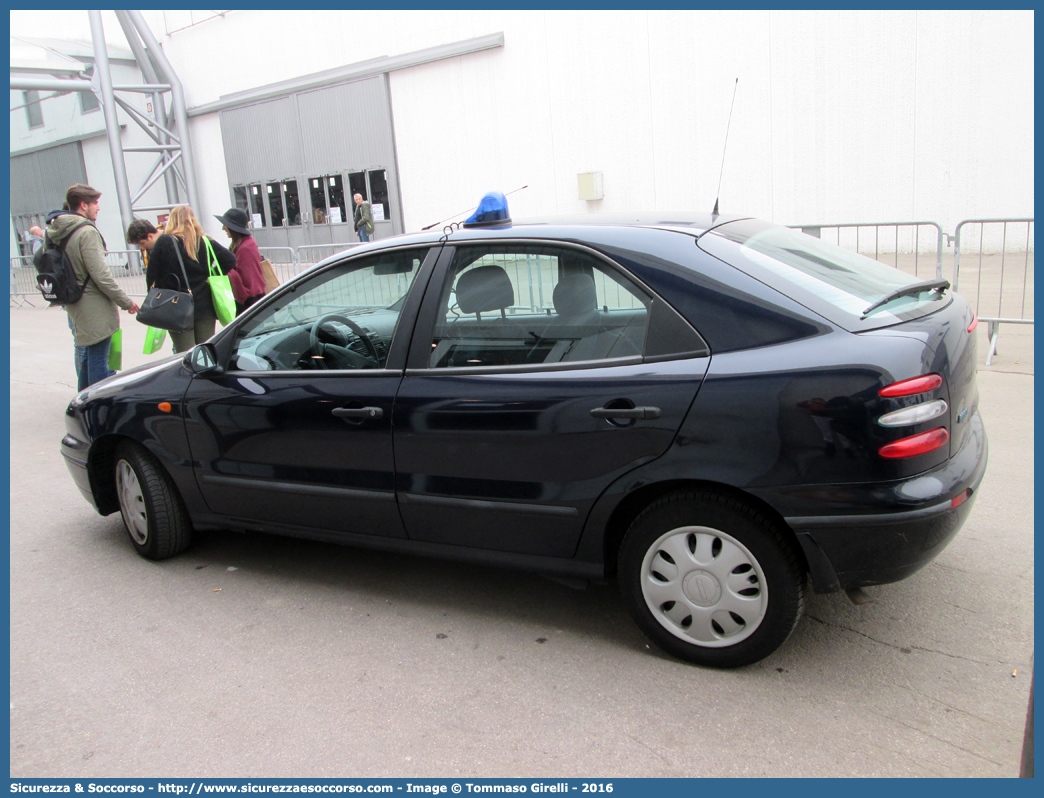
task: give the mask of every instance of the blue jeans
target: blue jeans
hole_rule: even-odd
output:
[[[110,376],[108,364],[111,336],[89,346],[81,346],[77,348],[79,358],[78,381],[78,390],[82,391],[89,386]]]
[[[79,379],[80,367],[80,358],[81,356],[80,349],[75,342],[75,328],[71,316],[67,315],[68,325],[72,333],[74,340],[74,365],[77,376]]]
[[[360,242],[369,242],[370,238],[369,239],[369,234],[364,227],[357,230]]]

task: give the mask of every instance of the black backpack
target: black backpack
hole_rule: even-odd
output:
[[[82,284],[77,281],[72,264],[65,250],[75,231],[86,225],[91,225],[88,220],[73,228],[60,245],[55,244],[46,233],[43,247],[34,255],[33,259],[37,274],[37,285],[44,299],[52,305],[69,305],[79,301],[90,279],[89,272]]]

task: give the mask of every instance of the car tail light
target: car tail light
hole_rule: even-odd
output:
[[[940,399],[932,401],[925,402],[888,413],[878,418],[878,424],[887,427],[909,426],[926,422],[945,414],[948,410],[948,405],[945,400]]]
[[[905,458],[927,453],[943,446],[949,441],[949,434],[946,428],[941,427],[889,443],[879,449],[878,454],[883,457],[893,459]]]
[[[883,397],[899,397],[928,392],[936,389],[942,385],[942,377],[937,374],[929,374],[897,382],[880,389],[878,394]]]
[[[970,324],[967,329],[969,333],[973,332],[977,328],[979,321],[977,314],[973,313],[973,318]]]
[[[970,497],[971,489],[965,489],[964,491],[953,498],[951,502],[951,508],[955,509],[965,502]]]

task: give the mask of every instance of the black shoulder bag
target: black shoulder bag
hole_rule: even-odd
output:
[[[191,293],[168,289],[156,286],[150,289],[136,316],[138,321],[149,326],[175,332],[186,332],[194,329],[194,301]],[[189,283],[177,240],[174,236],[170,236],[180,265],[185,287],[188,289]]]

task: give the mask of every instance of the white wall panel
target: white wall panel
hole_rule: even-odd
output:
[[[413,230],[470,207],[489,189],[528,188],[510,197],[513,216],[605,210],[709,210],[714,201],[735,78],[740,77],[721,188],[721,208],[787,223],[931,219],[950,229],[964,217],[1033,215],[1034,17],[1031,11],[415,11],[234,11],[166,37],[161,12],[144,12],[185,85],[189,105],[322,70],[503,31],[504,47],[391,73],[390,86],[406,230]],[[604,200],[579,201],[575,175],[589,171],[603,172]],[[214,173],[201,176],[201,192],[209,196]],[[211,135],[199,137],[201,147],[222,149]],[[191,122],[194,131],[213,123],[202,117]]]

